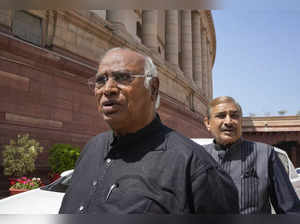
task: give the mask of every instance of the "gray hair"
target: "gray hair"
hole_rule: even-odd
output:
[[[218,97],[209,102],[207,110],[207,115],[208,119],[210,119],[211,113],[212,108],[219,104],[226,103],[233,103],[237,108],[241,116],[242,116],[242,109],[240,105],[233,97],[227,96],[221,96],[219,97]]]
[[[144,83],[145,88],[150,90],[150,83],[153,77],[158,77],[158,73],[156,67],[153,62],[151,58],[148,56],[142,55],[145,57],[144,74],[145,75],[146,75]],[[158,94],[156,98],[155,107],[155,109],[158,109],[160,104],[160,95]]]
[[[139,54],[143,56],[144,56],[145,61],[144,68],[144,75],[146,76],[145,79],[144,84],[145,88],[151,91],[150,87],[150,83],[153,77],[158,77],[158,73],[156,67],[153,62],[151,58],[143,53],[137,52]],[[116,48],[109,49],[104,55],[103,57],[109,53],[114,52],[112,51],[125,50],[134,51],[134,50],[127,48],[120,47],[116,47]],[[156,98],[155,107],[155,109],[158,109],[160,105],[160,95],[158,94]],[[100,62],[102,60],[101,58]]]

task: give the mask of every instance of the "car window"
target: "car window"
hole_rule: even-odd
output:
[[[72,174],[68,175],[64,177],[60,178],[54,182],[46,186],[40,188],[43,190],[46,190],[51,191],[65,193],[67,189],[70,184],[72,175],[70,175]]]

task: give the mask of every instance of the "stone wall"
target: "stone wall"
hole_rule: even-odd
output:
[[[107,129],[96,110],[95,101],[92,92],[87,88],[86,77],[92,76],[95,71],[89,68],[77,64],[57,55],[54,56],[51,52],[40,49],[13,38],[9,38],[0,35],[0,100],[0,145],[7,144],[9,139],[15,138],[17,133],[29,133],[40,141],[47,148],[54,143],[68,143],[83,146],[89,138],[100,130]],[[46,162],[41,158],[41,166],[47,166]],[[81,74],[74,74],[74,70]],[[47,156],[45,152],[44,159]]]
[[[96,104],[92,93],[87,86],[87,79],[96,74],[97,64],[99,59],[108,48],[119,46],[128,47],[139,51],[152,57],[158,68],[161,86],[160,93],[162,97],[159,113],[164,123],[189,137],[208,137],[209,135],[202,123],[203,116],[208,102],[194,82],[184,75],[182,71],[168,62],[159,54],[142,45],[138,39],[132,37],[127,32],[122,32],[113,24],[103,19],[103,15],[88,11],[68,10],[30,10],[29,13],[42,18],[43,30],[42,46],[36,46],[26,41],[21,40],[12,33],[11,27],[14,11],[8,11],[0,10],[0,71],[0,145],[7,144],[11,138],[15,138],[17,133],[29,133],[43,144],[46,150],[38,159],[38,167],[47,169],[47,150],[53,143],[69,143],[83,147],[89,138],[108,128],[96,110]]]
[[[243,134],[244,138],[255,141],[263,142],[272,145],[277,145],[279,142],[282,146],[282,149],[287,152],[291,160],[296,167],[300,167],[300,116],[270,116],[266,117],[243,117]],[[290,146],[291,141],[293,146]]]

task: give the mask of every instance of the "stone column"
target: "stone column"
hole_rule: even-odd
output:
[[[143,10],[142,15],[142,43],[149,48],[154,51],[157,52],[158,43],[157,42],[157,11],[155,10]]]
[[[214,99],[213,98],[213,75],[212,70],[211,68],[210,75],[210,81],[209,86],[210,84],[209,88],[210,86],[210,100]]]
[[[208,44],[208,99],[211,100],[213,96],[213,90],[212,75],[212,56],[210,52],[210,47]]]
[[[192,50],[193,60],[193,77],[195,82],[199,88],[202,88],[202,73],[201,75],[202,70],[201,55],[202,54],[201,49],[201,25],[200,16],[199,12],[195,11],[193,11],[192,14],[192,46],[193,52]]]
[[[202,55],[201,53],[202,59],[202,89],[203,95],[207,96],[207,82],[208,70],[207,65],[208,61],[207,48],[207,33],[206,29],[202,29],[201,36],[202,36],[201,39]]]
[[[126,26],[125,23],[127,15],[128,10],[107,10],[106,13],[106,19],[111,22],[115,25],[116,25],[117,29],[124,30],[126,30]]]
[[[192,51],[192,35],[191,16],[191,11],[189,10],[182,10],[182,57],[182,69],[185,75],[193,79],[193,70]]]
[[[165,50],[165,54],[166,60],[172,64],[177,65],[178,65],[178,11],[176,10],[166,10],[165,21],[166,21],[165,30],[165,43],[166,41]]]
[[[206,58],[207,56],[206,72],[206,84],[205,82],[206,88],[206,95],[208,100],[209,98],[209,84],[210,68],[210,59],[209,46],[209,42],[207,39],[206,44],[206,49],[207,53],[206,56],[207,54]]]

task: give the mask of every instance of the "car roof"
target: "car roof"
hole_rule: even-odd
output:
[[[201,145],[205,145],[210,144],[213,142],[213,138],[192,138],[190,139],[197,143]]]

